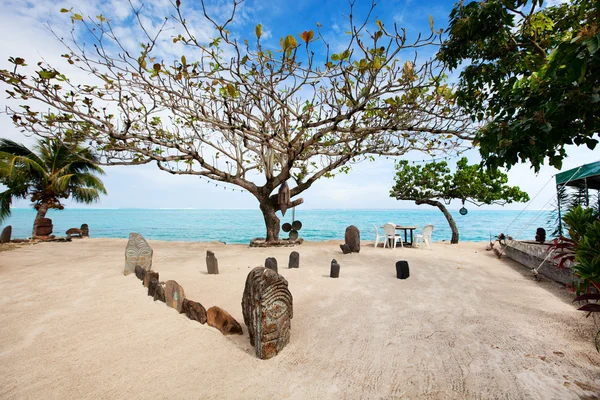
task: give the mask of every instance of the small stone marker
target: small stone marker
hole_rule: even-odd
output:
[[[241,325],[228,313],[224,310],[216,306],[213,306],[207,310],[207,321],[208,325],[216,328],[220,330],[223,335],[227,335],[238,334],[242,335],[243,333]]]
[[[185,299],[185,295],[183,287],[173,280],[168,280],[165,285],[165,303],[170,307],[174,308],[180,313],[184,313],[183,307],[183,303]]]
[[[289,268],[299,268],[299,262],[300,256],[298,252],[294,251],[290,253],[289,260]]]
[[[165,293],[165,288],[162,283],[158,282],[155,286],[154,299],[154,301],[159,300],[163,302],[166,302]]]
[[[148,288],[148,296],[153,297],[153,299],[156,293],[156,288],[159,284],[159,282],[158,278],[150,278],[147,286]],[[149,277],[149,274],[147,274],[146,277]]]
[[[3,229],[1,234],[0,235],[0,243],[2,244],[11,242],[10,241],[10,240],[12,232],[12,227],[10,224]]]
[[[76,228],[71,228],[66,231],[66,233],[67,237],[71,237],[75,235],[79,237],[82,237],[82,232],[80,229]]]
[[[207,267],[208,274],[219,274],[218,265],[218,261],[212,251],[207,251],[206,259]]]
[[[271,269],[272,270],[277,273],[278,273],[278,267],[276,258],[270,257],[265,260],[265,268]]]
[[[539,243],[544,243],[546,239],[546,233],[545,229],[540,227],[541,228],[537,228],[535,237],[535,241]]]
[[[149,287],[149,283],[152,279],[159,280],[159,273],[151,270],[145,273],[143,280],[143,286],[145,287]]]
[[[339,278],[340,268],[340,266],[334,258],[331,263],[330,277],[333,278]]]
[[[398,261],[396,264],[397,279],[407,279],[409,276],[409,266],[407,261]]]
[[[248,275],[242,300],[242,309],[245,323],[248,328],[251,343],[255,348],[257,357],[261,359],[268,359],[274,357],[289,343],[291,322],[293,317],[292,296],[288,288],[288,283],[282,276],[267,268],[256,267]]]
[[[141,267],[142,266],[137,265],[135,268],[135,274],[137,278],[143,281],[144,281],[145,277],[145,276],[147,273],[148,272]]]
[[[135,266],[138,265],[147,271],[151,269],[152,263],[153,250],[146,241],[140,234],[131,232],[125,253],[125,262],[124,275],[128,275],[135,272]]]
[[[86,223],[82,224],[80,228],[82,232],[82,236],[85,237],[89,237],[89,229],[88,224],[84,224]]]
[[[193,301],[188,299],[184,299],[183,305],[183,309],[186,315],[189,319],[197,321],[202,324],[205,324],[207,321],[207,313],[204,307],[198,302]]]

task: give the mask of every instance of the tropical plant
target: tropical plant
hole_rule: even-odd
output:
[[[426,204],[438,207],[442,211],[448,222],[452,232],[451,243],[456,244],[459,240],[459,232],[452,216],[443,203],[437,199],[448,201],[458,198],[462,203],[469,202],[477,205],[488,204],[504,204],[513,202],[528,201],[530,196],[518,188],[506,185],[508,179],[506,174],[498,170],[494,171],[486,171],[479,165],[468,165],[468,159],[464,157],[457,162],[456,171],[452,173],[446,161],[433,162],[422,165],[409,165],[409,161],[403,160],[399,161],[396,166],[397,171],[394,186],[390,192],[390,196],[400,200],[413,200],[417,205]]]
[[[593,209],[577,206],[564,215],[563,220],[568,229],[569,237],[558,237],[548,251],[555,251],[554,259],[559,260],[559,267],[563,267],[568,263],[576,276],[575,287],[578,296],[572,301],[584,301],[589,302],[578,309],[590,313],[600,313],[600,256],[600,214]],[[595,336],[596,349],[600,352],[600,329]]]
[[[459,87],[456,93],[458,103],[471,113],[474,119],[486,124],[478,131],[476,141],[479,145],[481,156],[489,167],[512,166],[519,162],[528,161],[537,171],[545,161],[560,169],[562,161],[566,156],[565,144],[585,145],[592,150],[597,145],[600,126],[600,89],[597,78],[600,74],[600,8],[596,0],[575,0],[544,8],[540,0],[487,0],[457,3],[451,13],[448,37],[438,55],[451,69],[460,69]]]
[[[30,198],[37,213],[34,223],[32,235],[36,237],[39,220],[44,217],[49,209],[64,209],[61,200],[71,197],[74,201],[84,203],[92,203],[99,199],[100,193],[106,194],[106,190],[102,182],[95,174],[103,174],[103,170],[96,165],[96,160],[89,150],[76,145],[69,147],[57,140],[45,139],[39,140],[33,151],[23,145],[7,139],[0,139],[0,183],[8,188],[0,194],[0,222],[10,215],[12,200]]]
[[[403,30],[370,18],[377,1],[372,2],[364,22],[355,23],[351,0],[347,33],[333,51],[317,23],[316,32],[308,28],[297,36],[290,34],[281,38],[279,47],[268,48],[262,43],[263,29],[259,23],[248,39],[229,30],[243,1],[234,0],[230,17],[220,22],[210,16],[202,0],[199,4],[207,26],[205,35],[213,35],[211,40],[201,41],[185,15],[194,11],[191,5],[172,1],[175,22],[168,32],[173,37],[168,50],[182,55],[174,61],[160,53],[163,29],[153,30],[151,25],[159,21],[155,15],[140,14],[146,9],[133,9],[144,41],[139,49],[126,48],[119,32],[102,16],[88,19],[67,9],[62,9],[84,33],[73,34],[73,41],[62,41],[69,50],[62,57],[101,83],[78,85],[52,66],[42,62],[33,76],[23,75],[25,60],[19,57],[10,58],[15,68],[0,71],[0,80],[9,86],[8,95],[26,104],[9,112],[18,128],[44,136],[78,138],[96,149],[103,165],[156,163],[158,168],[172,174],[192,175],[237,186],[257,198],[265,222],[267,243],[279,240],[280,222],[276,212],[303,203],[296,196],[310,188],[318,179],[349,171],[351,164],[379,156],[399,156],[411,151],[437,154],[457,150],[463,140],[471,138],[471,122],[455,104],[450,88],[444,82],[444,69],[439,60],[416,55],[418,49],[439,44],[441,32],[434,29],[429,37],[421,36],[411,43]],[[275,190],[289,187],[289,191],[283,204]],[[84,38],[92,43],[81,43],[78,38]]]

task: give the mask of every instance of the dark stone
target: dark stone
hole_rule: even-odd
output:
[[[255,348],[257,357],[261,359],[268,359],[274,357],[289,343],[291,322],[293,317],[292,296],[289,291],[287,281],[274,271],[266,268],[256,267],[248,275],[242,300],[242,309],[245,323],[248,328],[251,343]]]
[[[12,231],[12,227],[10,224],[3,229],[1,234],[0,235],[0,242],[1,244],[10,242]]]
[[[228,313],[224,310],[216,306],[213,306],[207,310],[207,321],[208,325],[216,328],[221,331],[222,335],[227,335],[238,334],[242,335],[243,331],[241,325]]]
[[[80,228],[82,232],[82,236],[87,237],[89,237],[89,229],[88,224],[82,224]]]
[[[82,237],[82,232],[80,229],[76,228],[71,228],[66,231],[67,236],[70,237],[75,235],[79,237]]]
[[[168,280],[165,285],[165,303],[170,307],[174,308],[180,313],[184,313],[183,307],[183,303],[185,299],[185,293],[183,287],[173,280]]]
[[[299,266],[300,256],[298,252],[294,251],[295,252],[291,252],[289,258],[289,268],[299,268]]]
[[[183,305],[183,309],[186,315],[189,319],[197,321],[204,325],[207,321],[207,313],[204,307],[198,302],[193,301],[188,299],[184,299]]]
[[[159,273],[151,270],[150,271],[146,271],[146,272],[143,279],[143,283],[144,287],[149,287],[149,283],[152,279],[159,280]]]
[[[37,228],[35,236],[47,236],[51,234],[53,230],[53,227],[52,220],[48,218],[40,218],[37,224]]]
[[[165,287],[159,281],[155,286],[154,301],[159,300],[163,302],[166,302],[165,293]]]
[[[144,281],[147,271],[142,268],[141,266],[137,265],[135,268],[135,274],[137,278],[143,281]]]
[[[151,278],[148,283],[147,285],[148,289],[148,296],[153,297],[155,296],[156,292],[156,288],[159,284],[159,280],[156,278]],[[148,274],[145,276],[147,277],[150,275]]]
[[[544,243],[546,239],[546,233],[545,229],[540,227],[541,228],[537,228],[535,237],[535,241],[540,243]]]
[[[360,233],[359,229],[355,226],[351,225],[351,226],[347,227],[345,233],[345,243],[348,247],[350,252],[360,253]],[[346,254],[343,248],[344,254]]]
[[[340,268],[340,266],[334,258],[331,263],[330,277],[333,278],[339,278]]]
[[[218,265],[218,261],[212,251],[207,251],[206,259],[207,267],[208,274],[219,274]]]
[[[340,247],[343,253],[344,254],[348,254],[352,252],[347,244],[340,244]]]
[[[125,253],[125,262],[124,275],[128,275],[135,272],[135,266],[139,265],[140,266],[147,271],[151,269],[152,263],[153,250],[139,233],[130,233],[128,242]]]
[[[272,270],[277,273],[278,273],[278,266],[276,258],[270,257],[265,260],[265,268],[271,269]]]
[[[409,266],[407,261],[399,261],[396,264],[397,279],[406,279],[410,276],[409,273]]]

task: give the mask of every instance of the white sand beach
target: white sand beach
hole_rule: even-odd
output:
[[[305,243],[299,247],[258,249],[240,245],[148,241],[154,250],[153,268],[163,281],[174,279],[184,287],[186,296],[208,308],[217,304],[244,326],[244,336],[223,336],[218,330],[191,320],[160,302],[153,301],[135,275],[123,276],[126,239],[84,239],[66,243],[42,243],[0,253],[0,399],[466,399],[567,399],[590,398],[600,395],[600,356],[592,345],[593,321],[571,303],[573,296],[559,285],[549,281],[535,282],[526,269],[509,260],[499,260],[484,250],[486,243],[434,244],[432,251],[416,249],[376,249],[364,241],[360,254],[342,255],[337,242]],[[243,322],[241,303],[247,273],[270,256],[277,257],[280,273],[288,280],[294,307],[290,344],[271,360],[257,360]],[[220,275],[206,274],[205,250],[213,250],[219,262]],[[402,258],[410,263],[410,279],[396,280],[394,263]],[[288,257],[293,249],[300,253],[300,269],[287,269]],[[341,265],[340,279],[329,279],[330,262],[334,257]]]

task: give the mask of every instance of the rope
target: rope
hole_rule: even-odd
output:
[[[513,220],[507,227],[507,228],[503,231],[508,232],[508,230],[520,216],[532,203],[543,190],[554,177],[555,176],[551,176],[550,178],[544,185],[536,194]]]

